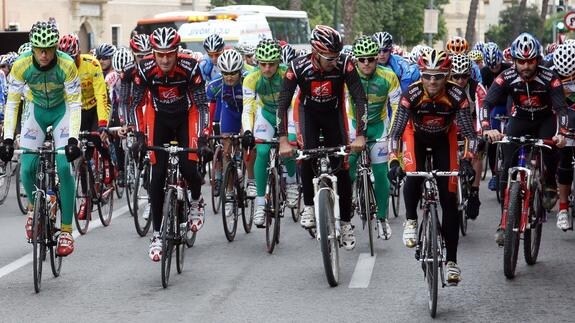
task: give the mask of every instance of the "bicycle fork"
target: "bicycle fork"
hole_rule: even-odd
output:
[[[323,174],[318,177],[313,178],[312,183],[313,181],[314,191],[316,192],[314,196],[314,212],[316,223],[320,225],[328,225],[319,222],[319,192],[322,190],[328,190],[330,194],[333,201],[333,215],[335,219],[335,237],[338,241],[341,247],[340,235],[341,229],[340,217],[339,196],[337,190],[337,177]],[[319,187],[320,180],[325,177],[331,180],[332,187]],[[321,240],[320,231],[321,230],[317,230],[317,240]],[[334,237],[328,237],[329,239]]]

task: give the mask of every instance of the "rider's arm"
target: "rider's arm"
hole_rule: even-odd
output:
[[[69,125],[70,129],[69,134],[69,138],[78,138],[81,125],[81,87],[77,69],[75,63],[71,60],[66,62],[69,64],[62,64],[65,73],[64,88],[66,98],[65,99],[68,108],[70,112],[70,121]]]
[[[136,124],[139,131],[144,131],[143,125],[140,125],[138,121],[138,114],[142,114],[137,111],[143,109],[145,101],[145,97],[147,86],[145,76],[139,67],[134,74],[134,79],[130,82],[133,84],[132,91],[132,100],[128,106],[128,110],[127,112],[130,119]]]
[[[257,71],[249,74],[244,80],[242,85],[243,99],[243,110],[241,118],[242,126],[243,131],[252,131],[256,113],[258,106],[258,100],[257,95],[255,89],[257,81],[261,74]]]
[[[483,121],[490,122],[489,118],[491,109],[495,106],[500,99],[507,96],[509,91],[508,92],[508,87],[504,78],[503,77],[503,73],[501,73],[493,82],[488,91],[483,102],[482,107],[482,111]]]
[[[461,132],[467,140],[467,144],[466,149],[464,153],[464,158],[471,158],[476,151],[477,143],[477,135],[475,131],[473,126],[471,109],[468,100],[462,90],[461,92],[460,101],[457,103],[459,107],[456,114],[457,123],[459,127]]]
[[[551,99],[551,103],[556,115],[557,116],[560,128],[564,130],[568,129],[568,121],[567,110],[568,106],[565,97],[562,83],[556,75],[550,80],[550,85],[549,94]],[[560,129],[556,129],[559,131]]]
[[[23,64],[23,60],[19,60],[14,63],[9,77],[10,81],[8,83],[8,92],[7,99],[4,111],[4,126],[3,130],[5,139],[13,139],[14,134],[17,122],[17,118],[19,111],[21,99],[24,94],[24,91],[26,87],[26,83],[24,79],[24,72],[27,66]]]
[[[390,108],[387,115],[387,121],[389,124],[393,124],[393,119],[395,115],[398,108],[400,97],[401,99],[401,89],[399,81],[397,77],[394,73],[389,73],[388,76],[389,85],[388,98],[389,106]]]
[[[205,84],[204,80],[198,68],[195,68],[190,80],[189,85],[189,89],[192,95],[194,103],[199,111],[200,120],[200,124],[199,129],[203,131],[204,129],[208,128],[209,117],[209,113],[207,101],[206,97]]]
[[[351,60],[347,57],[344,68],[344,72],[345,82],[352,99],[355,104],[356,135],[357,136],[364,136],[367,125],[367,97],[364,90],[358,73],[354,65]],[[293,95],[293,90],[290,94]],[[285,81],[284,83],[284,90],[285,88]]]
[[[401,99],[395,114],[393,120],[389,134],[389,142],[390,162],[395,159],[399,156],[401,147],[401,139],[406,126],[410,116],[411,102],[406,95],[410,91],[406,91],[401,97]]]
[[[125,70],[121,75],[120,81],[119,96],[119,110],[126,118],[126,123],[130,125],[135,125],[135,122],[133,114],[128,112],[129,110],[131,83],[132,80],[128,77]]]
[[[100,64],[97,60],[93,60],[90,64],[93,64],[93,83],[94,95],[96,99],[97,105],[98,126],[103,127],[107,127],[110,116],[110,107],[108,103],[107,85],[105,80],[103,74]]]
[[[297,76],[294,70],[293,62],[287,70],[285,74],[282,88],[280,92],[278,105],[277,116],[277,129],[279,137],[286,137],[288,134],[288,110],[290,106],[296,89],[298,84],[297,80]]]

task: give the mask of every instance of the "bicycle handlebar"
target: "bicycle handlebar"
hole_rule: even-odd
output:
[[[316,157],[320,155],[333,155],[344,156],[348,155],[349,145],[343,145],[345,146],[332,147],[328,147],[308,149],[301,149],[303,150],[298,149],[296,150],[297,154],[296,160],[302,160],[311,158]]]
[[[409,177],[422,177],[429,178],[440,177],[444,177],[459,176],[459,172],[457,171],[442,171],[435,170],[428,172],[424,171],[406,172],[404,174]]]
[[[505,136],[500,140],[493,143],[500,144],[513,144],[532,145],[549,149],[552,149],[553,146],[555,146],[555,142],[551,139],[546,139],[532,138],[524,136],[517,137],[509,136]]]
[[[38,154],[45,153],[50,154],[65,155],[65,150],[61,149],[57,150],[47,149],[18,149],[14,150],[14,154]]]
[[[181,152],[190,153],[198,153],[199,151],[198,149],[194,148],[187,148],[171,145],[167,146],[148,146],[144,148],[147,150],[158,151],[162,151],[167,152],[170,154],[176,154]]]

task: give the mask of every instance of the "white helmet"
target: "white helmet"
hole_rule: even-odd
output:
[[[553,54],[553,59],[554,69],[563,77],[568,77],[572,76],[575,72],[575,60],[573,59],[575,56],[575,43],[568,44],[564,43],[557,47]]]
[[[471,64],[470,59],[467,54],[455,54],[451,56],[452,63],[451,70],[452,75],[453,74],[469,74],[470,72],[470,68]]]
[[[134,60],[134,58],[131,52],[128,48],[122,47],[115,51],[115,52],[112,57],[112,66],[115,71],[119,72],[123,71],[123,70],[126,65]]]
[[[243,68],[243,59],[241,55],[237,50],[233,49],[228,49],[223,52],[218,58],[217,63],[218,68],[224,73],[231,73],[239,71]]]

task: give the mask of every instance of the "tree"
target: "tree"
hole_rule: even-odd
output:
[[[302,6],[302,0],[290,0],[289,2],[288,9],[291,10],[301,10]]]
[[[510,45],[513,40],[522,32],[527,31],[531,32],[536,37],[540,38],[539,28],[542,24],[538,8],[535,5],[525,8],[522,15],[518,14],[521,10],[520,5],[515,4],[500,13],[499,24],[491,27],[486,34],[487,40],[495,42],[501,47],[504,48]]]
[[[344,42],[351,44],[355,38],[355,31],[353,27],[354,23],[354,18],[356,14],[356,8],[357,0],[343,0],[342,11],[342,22],[346,29],[344,36]]]
[[[479,0],[471,0],[469,12],[467,22],[465,38],[468,42],[473,43],[475,43],[476,36],[475,33],[476,30],[475,25],[478,7],[479,7]]]

